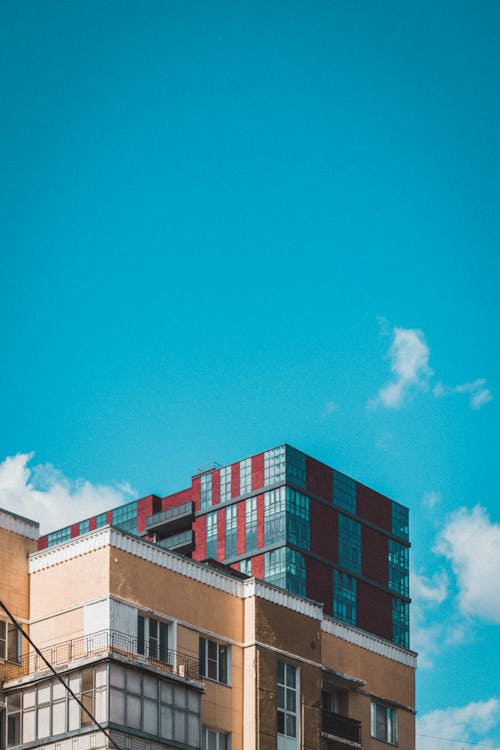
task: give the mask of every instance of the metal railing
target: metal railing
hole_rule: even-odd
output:
[[[193,531],[191,529],[181,532],[161,540],[157,542],[157,545],[165,549],[172,549],[189,545],[193,545]]]
[[[164,649],[158,646],[149,649],[148,640],[140,641],[132,636],[113,630],[105,630],[93,634],[84,636],[54,645],[41,650],[44,657],[55,668],[65,666],[76,660],[114,654],[121,655],[133,661],[150,665],[185,678],[200,680],[199,662],[186,654],[169,649]],[[22,656],[18,663],[9,662],[5,664],[5,680],[16,679],[39,672],[48,671],[47,666],[36,652],[31,652]]]
[[[189,502],[175,506],[147,517],[146,522],[146,528],[150,528],[165,523],[172,521],[179,517],[186,515],[192,515],[194,511],[194,503],[190,500]]]
[[[321,717],[321,724],[322,732],[352,742],[361,743],[361,722],[357,720],[346,717],[340,714],[322,710]]]

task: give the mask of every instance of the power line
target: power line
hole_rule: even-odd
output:
[[[49,669],[64,687],[71,696],[79,705],[91,720],[109,741],[116,750],[122,750],[115,742],[107,730],[101,725],[64,680],[60,674],[56,671],[30,637],[22,628],[3,602],[0,599],[0,606],[4,611],[17,630],[29,643],[38,655]]]
[[[451,742],[457,744],[464,744],[473,745],[476,747],[482,747],[489,748],[495,750],[500,750],[500,745],[494,745],[486,744],[478,742],[455,739],[445,738],[417,733],[416,734],[417,737],[429,738],[441,741]]]

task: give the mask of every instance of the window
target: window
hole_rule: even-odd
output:
[[[389,539],[388,556],[389,579],[388,584],[391,589],[404,596],[409,596],[409,552],[408,548],[393,539]]]
[[[90,529],[90,520],[86,520],[79,523],[79,534],[81,535],[87,533]]]
[[[333,616],[352,625],[356,625],[356,579],[344,573],[334,570],[333,607]]]
[[[67,527],[48,534],[48,547],[60,544],[67,541],[71,539],[71,527]]]
[[[250,458],[240,461],[240,496],[251,492],[252,488],[252,475],[251,458]]]
[[[106,525],[106,518],[107,514],[105,513],[101,513],[96,516],[96,529],[102,527]]]
[[[21,634],[13,624],[4,620],[0,620],[0,660],[6,660],[20,663],[22,651],[22,638]]]
[[[298,670],[294,666],[282,662],[278,662],[277,667],[277,725],[278,741],[277,746],[278,750],[291,750],[296,748],[298,744],[299,731],[298,722],[299,709],[298,692]]]
[[[285,547],[281,547],[264,554],[264,580],[274,585],[305,597],[306,589],[306,574],[305,563],[302,555],[298,551]]]
[[[250,557],[249,559],[245,559],[240,561],[240,572],[241,572],[247,575],[252,576],[252,560]]]
[[[359,522],[340,513],[338,515],[338,563],[344,567],[359,573],[361,568],[361,527]]]
[[[225,684],[230,684],[230,646],[200,637],[199,642],[199,653],[200,675]]]
[[[227,501],[231,499],[231,466],[227,466],[220,469],[220,501],[223,502]]]
[[[306,459],[305,454],[302,453],[289,446],[286,446],[286,478],[297,486],[305,488],[306,484]]]
[[[371,705],[371,732],[372,736],[380,740],[393,744],[397,744],[397,709],[374,701]]]
[[[168,624],[153,618],[138,614],[137,625],[137,652],[148,657],[165,663],[169,663],[168,639]]]
[[[237,505],[230,505],[225,510],[226,515],[225,550],[225,558],[227,559],[236,555],[237,538]]]
[[[90,725],[90,718],[69,694],[63,685],[56,679],[42,681],[23,690],[7,694],[7,746],[23,744],[63,734]],[[64,679],[67,684],[99,722],[107,721],[107,664],[103,663],[71,673]]]
[[[264,494],[264,544],[267,545],[285,541],[286,526],[285,507],[285,486],[269,491]]]
[[[203,728],[202,737],[202,750],[230,750],[231,745],[230,742],[230,734],[206,728]]]
[[[398,645],[404,648],[409,648],[409,607],[408,603],[394,596],[392,604],[392,608],[393,642]]]
[[[212,473],[208,473],[201,476],[200,501],[200,506],[202,510],[205,509],[210,508],[212,504]]]
[[[150,674],[115,664],[110,664],[110,721],[140,731],[159,737],[163,740],[173,740],[178,743],[199,747],[201,702],[199,692],[187,689],[185,685],[176,684]]]
[[[333,469],[333,503],[338,506],[343,508],[354,514],[356,513],[356,482],[349,477]]]
[[[393,501],[392,506],[392,533],[396,536],[405,540],[409,540],[409,512],[407,508]]]
[[[208,558],[217,559],[217,512],[207,513],[206,520],[206,557]]]
[[[264,453],[264,486],[268,486],[272,485],[285,480],[285,469],[286,465],[285,456],[285,446],[279,446],[281,447],[274,448]]]
[[[309,549],[310,543],[310,523],[309,498],[301,493],[289,487],[286,487],[286,537],[287,541],[305,549]]]
[[[246,498],[245,505],[245,548],[247,552],[255,550],[257,547],[257,497]]]
[[[137,533],[137,503],[136,501],[126,504],[112,510],[112,525],[127,532],[133,533]]]

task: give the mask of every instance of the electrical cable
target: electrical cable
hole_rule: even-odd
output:
[[[63,678],[53,667],[33,641],[29,635],[25,632],[4,603],[0,599],[0,606],[4,611],[17,630],[28,642],[49,669],[64,687],[71,696],[79,705],[95,725],[104,735],[116,750],[121,750],[109,733],[96,719],[79,698],[64,680]]]

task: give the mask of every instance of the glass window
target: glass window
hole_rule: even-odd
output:
[[[306,455],[289,446],[286,446],[286,479],[298,486],[304,488],[306,487]]]
[[[205,509],[210,508],[212,504],[212,473],[211,472],[201,476],[200,501],[200,506],[202,510]]]
[[[101,513],[96,516],[96,529],[102,527],[106,525],[106,520],[107,514],[105,513]]]
[[[216,511],[208,513],[206,517],[206,558],[217,559],[217,513]]]
[[[334,570],[333,608],[333,616],[352,625],[356,625],[356,579],[350,576],[345,573]]]
[[[338,563],[344,567],[359,573],[361,569],[361,526],[359,522],[340,513],[338,515]]]
[[[298,551],[284,547],[264,553],[264,580],[275,585],[302,596],[306,595],[306,572],[304,558]]]
[[[298,491],[290,487],[286,487],[286,537],[287,541],[304,549],[309,549],[310,543],[310,503],[309,498]]]
[[[240,561],[240,572],[250,576],[252,575],[252,560],[253,559],[249,558]]]
[[[123,530],[130,533],[137,533],[137,501],[135,501],[118,507],[112,510],[112,525],[119,529]]]
[[[264,486],[269,486],[284,481],[285,477],[285,469],[286,465],[285,456],[285,446],[280,446],[264,452]]]
[[[395,708],[373,701],[371,705],[371,735],[377,739],[393,744],[397,744],[397,711]]]
[[[393,598],[392,608],[393,642],[398,645],[404,648],[409,648],[409,607],[408,603],[396,597]]]
[[[237,505],[232,505],[227,507],[225,511],[226,515],[225,522],[226,520],[225,541],[225,558],[230,558],[236,555],[237,539]]]
[[[202,750],[230,750],[230,735],[226,733],[210,729],[204,727],[202,735]]]
[[[388,557],[389,579],[388,584],[391,589],[404,596],[409,596],[409,552],[408,548],[393,539],[389,539],[388,552]]]
[[[405,540],[409,540],[409,512],[407,508],[395,502],[392,502],[392,533],[396,536]]]
[[[252,473],[251,458],[249,458],[244,460],[240,461],[240,495],[244,495],[252,491]]]
[[[165,663],[169,663],[168,639],[168,624],[151,617],[149,617],[138,614],[137,623],[137,652],[146,656],[150,659]]]
[[[86,520],[79,523],[79,534],[81,535],[87,533],[90,529],[90,520]]]
[[[67,541],[71,539],[71,527],[67,527],[48,534],[48,547],[50,547]]]
[[[277,718],[278,750],[296,746],[298,739],[298,713],[299,709],[298,680],[297,668],[287,663],[282,662],[278,662],[277,667]],[[286,738],[294,739],[294,742],[287,742]]]
[[[227,466],[220,469],[220,501],[223,502],[231,500],[231,466]]]
[[[200,637],[199,642],[199,653],[200,675],[225,684],[230,684],[230,646],[212,641],[212,640]]]
[[[245,505],[245,548],[247,552],[255,550],[257,547],[257,497],[246,498]]]
[[[356,513],[356,482],[349,477],[333,469],[333,503],[338,506],[343,508],[354,514]]]
[[[286,526],[285,509],[285,486],[269,491],[264,494],[264,544],[267,545],[285,541]]]

